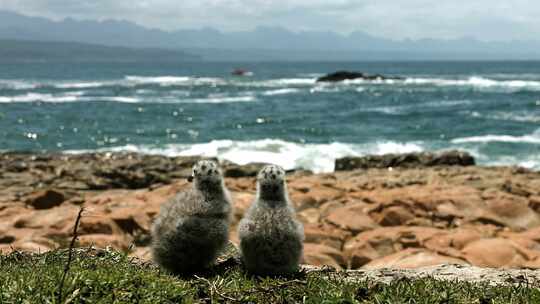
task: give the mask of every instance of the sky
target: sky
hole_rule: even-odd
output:
[[[347,34],[353,31],[360,30],[375,36],[399,40],[428,38],[447,39],[471,37],[486,41],[540,40],[540,1],[528,0],[368,0],[282,0],[278,1],[262,0],[0,0],[0,9],[13,11],[29,15],[46,17],[58,20],[66,18],[101,20],[106,19],[119,19],[131,21],[144,26],[168,30],[209,27],[225,31],[251,30],[259,26],[279,26],[294,31],[312,30],[321,31],[330,31]]]

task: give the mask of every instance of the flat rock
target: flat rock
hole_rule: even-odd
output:
[[[366,161],[365,169],[319,174],[296,172],[287,175],[289,195],[305,228],[305,258],[309,263],[332,266],[339,269],[386,266],[413,267],[437,263],[466,263],[493,267],[540,268],[540,173],[520,168],[467,166],[466,157],[451,155],[444,158],[416,154],[397,156],[373,163]],[[72,237],[73,226],[80,207],[85,209],[78,231],[80,244],[102,247],[110,246],[142,258],[149,258],[150,227],[162,204],[179,192],[192,185],[184,178],[190,174],[190,165],[199,158],[172,158],[125,153],[100,153],[80,155],[0,154],[0,250],[9,251],[12,247],[32,251],[67,247]],[[253,176],[226,178],[225,183],[232,195],[235,209],[230,231],[230,239],[238,244],[237,225],[255,197],[255,181]],[[65,199],[40,203],[40,199],[48,197],[47,191],[62,193]],[[390,170],[388,164],[402,166]]]

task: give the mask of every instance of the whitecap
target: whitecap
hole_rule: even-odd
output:
[[[250,102],[257,101],[257,98],[253,96],[225,96],[221,97],[217,96],[210,96],[206,98],[179,99],[178,102],[183,103],[227,103],[246,102]]]
[[[212,85],[225,84],[224,80],[220,78],[206,77],[175,76],[157,76],[153,77],[147,76],[126,76],[125,80],[132,84],[157,84],[161,86],[191,85]]]
[[[493,142],[516,143],[540,144],[540,136],[534,135],[515,136],[507,135],[492,135],[476,136],[460,138],[453,139],[451,142],[455,144],[470,143],[488,143]]]
[[[420,143],[403,143],[388,141],[360,144],[341,143],[337,142],[326,144],[309,144],[290,142],[278,139],[262,139],[250,141],[216,140],[209,142],[189,145],[181,144],[171,144],[163,146],[141,146],[131,145],[101,149],[99,151],[124,151],[173,156],[190,156],[197,155],[231,161],[240,164],[245,164],[254,162],[278,164],[286,169],[302,168],[311,170],[315,172],[334,172],[335,159],[347,156],[358,156],[375,154],[421,152],[423,148]]]
[[[508,89],[514,91],[522,89],[540,90],[540,81],[522,80],[495,80],[477,76],[473,76],[466,79],[456,79],[434,78],[408,78],[403,81],[404,84],[423,85],[450,86],[459,86],[481,88],[495,88]]]
[[[79,96],[61,95],[44,94],[36,93],[28,93],[24,95],[8,96],[0,96],[0,103],[7,103],[30,102],[49,102],[54,103],[69,102],[73,102],[78,101]]]
[[[268,96],[283,95],[297,93],[301,91],[299,89],[289,88],[287,89],[285,89],[269,90],[262,93],[264,96]]]
[[[0,79],[0,88],[3,88],[17,90],[29,90],[34,89],[39,87],[38,83],[20,80],[8,79]]]
[[[88,88],[96,88],[101,87],[106,85],[106,83],[100,82],[67,82],[69,83],[65,83],[55,84],[54,87],[62,89],[69,89],[73,88],[77,89],[77,88],[81,89]]]
[[[288,88],[291,86],[296,87],[300,87],[311,86],[316,84],[316,78],[277,78],[279,79],[274,79],[258,81],[236,81],[231,83],[237,86],[258,87],[277,87]]]

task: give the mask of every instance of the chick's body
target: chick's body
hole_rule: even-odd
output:
[[[276,275],[292,273],[298,270],[298,266],[302,255],[304,235],[302,224],[296,219],[295,212],[287,194],[285,180],[285,175],[282,169],[276,166],[267,166],[259,173],[257,198],[241,221],[238,229],[243,263],[249,272],[264,275]]]
[[[159,214],[152,228],[152,235],[153,239],[152,250],[153,259],[163,268],[168,271],[177,274],[189,273],[204,269],[211,265],[219,253],[225,246],[228,240],[230,219],[232,210],[230,197],[216,164],[212,162],[204,161],[194,165],[194,183],[192,188],[178,194],[169,201],[163,204]]]

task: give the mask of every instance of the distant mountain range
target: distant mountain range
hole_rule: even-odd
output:
[[[108,61],[121,62],[148,61],[148,60],[164,62],[191,61],[201,60],[199,56],[189,54],[183,51],[177,50],[158,49],[150,48],[134,48],[107,46],[92,44],[73,42],[68,42],[17,40],[8,40],[0,39],[0,63],[5,62],[37,62],[41,61],[88,62]]]
[[[76,42],[135,48],[144,48],[182,50],[197,54],[201,54],[203,58],[211,60],[278,60],[282,59],[299,60],[386,60],[390,59],[403,60],[411,59],[420,60],[445,59],[540,59],[540,41],[483,42],[472,38],[449,40],[430,39],[397,41],[375,37],[360,31],[345,35],[329,32],[306,31],[294,32],[278,27],[259,27],[252,31],[234,32],[223,32],[210,28],[188,30],[166,31],[147,28],[130,22],[113,20],[97,21],[81,21],[68,18],[61,21],[56,21],[39,17],[31,17],[8,11],[0,11],[0,39]]]

